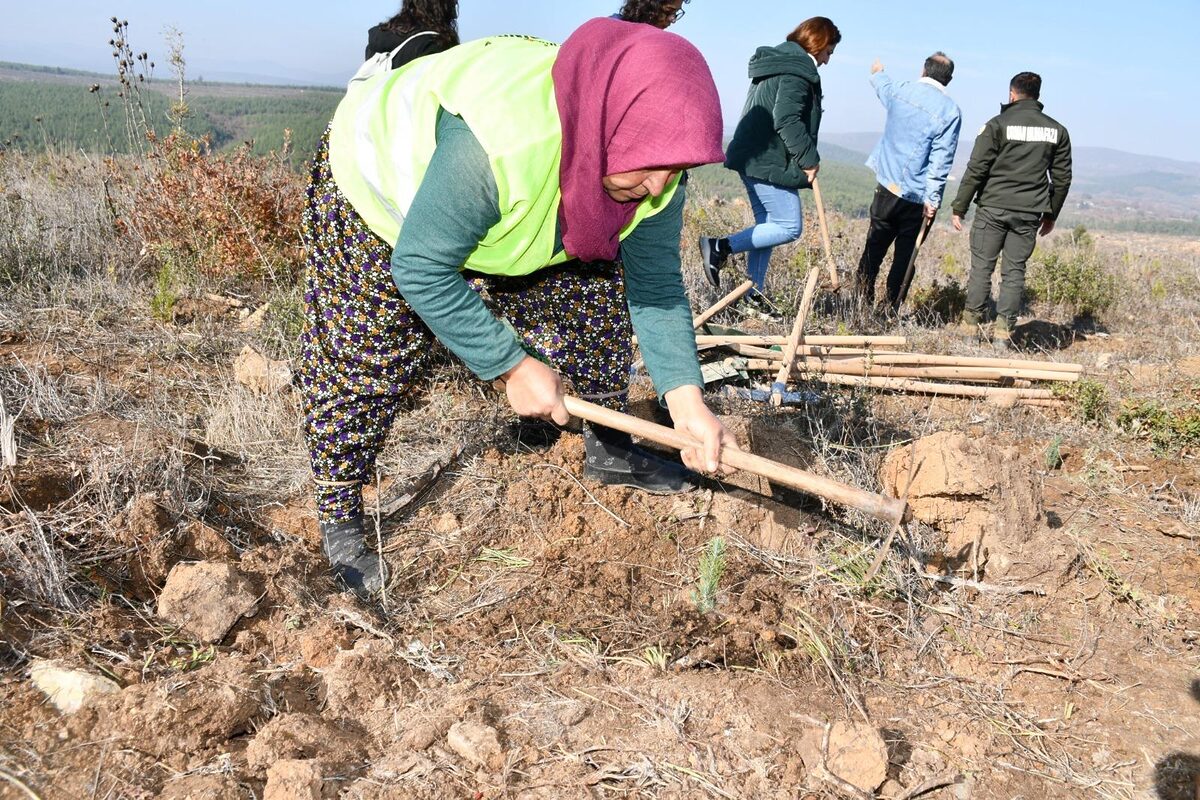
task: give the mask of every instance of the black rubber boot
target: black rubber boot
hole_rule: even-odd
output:
[[[698,240],[704,274],[707,280],[713,288],[720,288],[720,271],[731,254],[728,238],[701,237]]]
[[[324,551],[329,561],[331,569],[340,582],[360,597],[366,598],[382,589],[384,581],[383,565],[378,555],[366,546],[364,522],[362,516],[345,521],[319,524]]]
[[[673,494],[694,490],[698,476],[682,465],[661,458],[634,445],[629,435],[612,429],[588,423],[583,426],[585,446],[585,476],[607,485],[632,487],[653,494]]]

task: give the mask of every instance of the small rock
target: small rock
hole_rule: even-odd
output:
[[[333,717],[356,720],[367,731],[378,732],[394,724],[393,709],[404,707],[407,702],[403,672],[397,669],[393,648],[385,641],[378,639],[359,639],[350,650],[341,650],[334,655],[332,665],[320,670],[325,684],[325,700],[328,711]]]
[[[59,661],[37,660],[30,666],[30,678],[34,686],[45,694],[53,705],[62,713],[70,714],[75,712],[93,697],[120,692],[120,688],[115,682],[105,677],[79,670],[70,669]]]
[[[831,728],[826,756],[826,765],[829,770],[844,780],[865,792],[871,793],[887,779],[888,754],[884,740],[874,727],[858,723],[836,722]]]
[[[497,731],[493,727],[471,722],[460,722],[452,725],[447,736],[447,743],[451,750],[470,763],[496,772],[503,767],[503,752],[499,743]]]
[[[353,731],[338,723],[308,713],[292,712],[275,716],[261,728],[247,746],[245,754],[248,769],[257,777],[262,778],[270,768],[284,760],[316,760],[328,774],[343,774],[360,764],[367,749],[367,739],[361,734]]]
[[[872,793],[887,777],[888,756],[885,743],[878,731],[867,725],[836,721],[831,727],[827,752],[822,753],[824,729],[812,727],[807,728],[796,743],[797,750],[809,771],[814,771],[821,763],[823,754],[826,769],[865,792]]]
[[[318,765],[312,760],[281,760],[272,765],[267,772],[267,779],[262,800],[321,800],[322,775]]]
[[[211,562],[179,563],[171,570],[158,602],[158,616],[175,625],[201,642],[210,644],[219,642],[240,618],[255,611],[257,606],[257,595],[247,578],[235,570],[231,565]]]
[[[905,787],[897,781],[889,779],[880,787],[878,794],[880,798],[888,799],[889,798],[898,798],[903,797],[906,791]]]
[[[235,380],[258,394],[275,394],[290,386],[292,374],[286,361],[277,361],[268,359],[256,351],[251,346],[246,345],[235,360],[233,366]]]
[[[907,494],[909,508],[916,519],[947,533],[947,557],[957,563],[989,563],[1000,575],[1009,571],[1018,558],[1036,553],[1039,558],[1054,558],[1051,548],[1044,547],[1040,533],[1045,523],[1041,483],[1034,460],[1023,456],[1017,448],[1002,445],[985,437],[970,437],[960,432],[940,432],[889,452],[879,475],[886,493],[896,496]]]
[[[918,747],[910,755],[909,762],[912,766],[922,768],[931,773],[936,773],[945,768],[946,764],[944,757],[937,751],[923,747]]]
[[[456,532],[460,529],[461,525],[460,521],[457,515],[451,512],[446,512],[433,519],[431,526],[434,533],[444,535],[448,535]]]
[[[1006,389],[999,389],[988,394],[987,398],[987,402],[991,405],[998,408],[1009,409],[1013,408],[1017,406],[1020,398],[1019,394],[1016,390]]]
[[[251,313],[247,313],[238,325],[240,329],[248,331],[253,331],[261,328],[265,320],[267,314],[270,308],[270,302],[265,302],[257,309]],[[248,312],[248,309],[243,310]]]
[[[401,739],[401,745],[408,749],[419,752],[427,750],[438,739],[438,731],[436,726],[431,724],[423,724],[415,727],[405,732]]]

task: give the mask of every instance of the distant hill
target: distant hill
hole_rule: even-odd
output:
[[[117,93],[119,86],[113,75],[0,62],[0,145],[39,150],[47,146],[96,152],[128,152],[129,146],[123,135],[124,111]],[[194,136],[208,136],[216,149],[227,149],[248,141],[253,143],[253,151],[260,154],[280,149],[285,129],[292,130],[293,162],[298,168],[313,151],[343,93],[340,88],[295,86],[272,86],[201,81],[188,81],[186,89],[191,116],[185,128]],[[142,89],[142,102],[152,126],[161,134],[169,129],[167,110],[179,88],[171,80],[157,79],[137,85]]]
[[[1109,148],[1073,145],[1073,181],[1064,223],[1161,233],[1166,232],[1200,235],[1200,163],[1132,153]],[[865,156],[878,140],[879,132],[823,133],[823,140],[843,148],[838,157],[847,152]],[[974,137],[961,137],[951,180],[961,177],[970,156]],[[825,158],[835,158],[824,143],[821,151],[830,153]]]

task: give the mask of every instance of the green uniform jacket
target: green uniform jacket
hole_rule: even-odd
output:
[[[1072,178],[1071,145],[1067,129],[1042,111],[1043,105],[1036,100],[1024,99],[1001,107],[1001,113],[985,124],[976,139],[970,160],[952,208],[955,215],[965,216],[973,199],[979,206],[1015,211],[1037,213],[1056,220],[1065,203]]]
[[[810,186],[803,169],[815,167],[821,161],[816,145],[821,116],[821,85],[815,61],[800,45],[789,41],[774,47],[760,47],[749,62],[749,76],[752,81],[741,120],[727,149],[725,166],[754,179],[789,188],[805,188]]]

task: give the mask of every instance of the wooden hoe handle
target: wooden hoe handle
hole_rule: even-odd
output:
[[[829,271],[832,291],[837,291],[840,287],[836,266],[833,258],[831,242],[825,212],[823,201],[818,180],[814,178],[811,183],[817,214],[821,237]]]
[[[723,447],[719,458],[723,465],[739,469],[841,505],[856,509],[886,522],[895,523],[904,519],[907,504],[901,500],[868,492],[809,472],[743,451]],[[679,450],[700,447],[700,443],[688,436],[670,428],[626,414],[605,408],[572,396],[563,398],[568,412],[574,416],[621,431]]]

